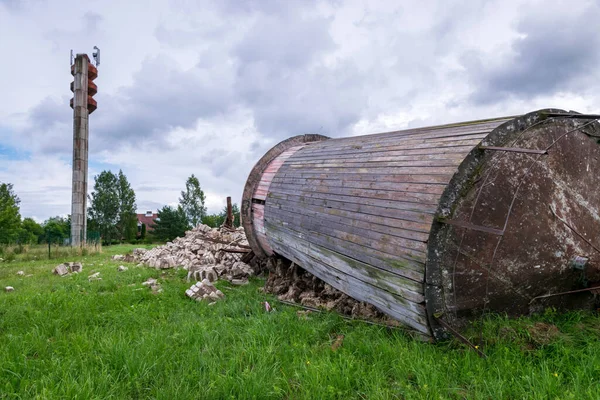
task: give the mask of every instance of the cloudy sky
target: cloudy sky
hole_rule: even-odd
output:
[[[313,1],[169,0],[122,1],[0,0],[0,182],[11,182],[22,201],[21,213],[39,220],[70,213],[71,188],[72,122],[69,52],[91,54],[94,44],[101,48],[102,56],[98,79],[98,109],[90,118],[90,191],[93,185],[93,176],[105,169],[124,171],[136,192],[138,210],[154,210],[166,204],[175,204],[188,176],[197,175],[207,196],[208,211],[220,211],[228,194],[238,203],[244,183],[253,164],[275,143],[296,134],[315,133],[338,137],[521,113],[548,107],[600,113],[600,6],[597,1],[441,0],[400,1],[348,0]]]

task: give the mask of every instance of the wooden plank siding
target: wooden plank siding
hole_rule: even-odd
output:
[[[264,251],[271,256],[273,252],[268,242],[264,226],[264,212],[265,208],[264,204],[254,203],[254,200],[265,201],[267,197],[272,180],[278,171],[287,159],[305,145],[300,145],[291,147],[283,152],[269,163],[262,174],[254,192],[252,198],[253,204],[251,205],[252,215],[252,224],[255,238]]]
[[[408,300],[402,297],[399,292],[394,293],[374,286],[358,278],[364,276],[356,266],[349,264],[345,265],[351,273],[350,274],[342,272],[344,263],[340,257],[325,257],[319,246],[312,245],[314,252],[309,252],[301,245],[307,242],[280,231],[277,227],[272,227],[271,232],[272,238],[271,242],[280,248],[280,254],[302,266],[308,266],[314,275],[327,282],[336,288],[346,293],[352,293],[353,297],[370,303],[381,309],[385,309],[390,314],[400,321],[422,333],[428,334],[426,317],[422,303]],[[339,268],[334,268],[331,264],[335,265]]]
[[[272,252],[288,258],[323,280],[357,299],[368,302],[410,327],[426,335],[430,335],[425,308],[424,287],[427,241],[441,196],[466,155],[494,129],[511,118],[492,120],[313,142],[286,150],[268,166],[255,192],[255,199],[264,200],[264,204],[253,204],[255,230],[259,241]]]

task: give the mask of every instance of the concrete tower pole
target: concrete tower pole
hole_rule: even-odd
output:
[[[74,95],[72,107],[74,111],[73,130],[73,163],[72,186],[71,231],[71,245],[79,247],[85,245],[87,226],[87,188],[88,166],[89,117],[88,106],[88,67],[90,60],[86,54],[77,54],[71,70],[74,77],[73,89]]]

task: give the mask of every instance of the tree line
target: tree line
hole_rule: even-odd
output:
[[[56,217],[49,218],[41,224],[30,218],[26,218],[22,219],[20,212],[20,200],[13,189],[13,185],[9,183],[0,183],[0,244],[34,244],[51,242],[52,243],[64,243],[64,240],[70,238],[70,218]]]
[[[192,174],[187,180],[176,207],[166,205],[158,210],[158,216],[151,227],[146,225],[138,226],[136,196],[125,174],[121,170],[116,174],[110,171],[103,171],[95,177],[93,190],[88,196],[88,233],[97,231],[106,245],[116,242],[167,241],[184,235],[186,231],[200,223],[213,227],[221,226],[225,221],[227,213],[226,206],[220,213],[208,214],[205,205],[206,197],[197,178]],[[46,243],[69,244],[71,225],[70,216],[64,217],[58,216],[50,218],[40,224],[31,218],[22,218],[20,212],[20,199],[14,191],[12,183],[0,183],[0,244],[27,244]],[[239,207],[233,203],[234,224],[237,228],[240,224]]]
[[[206,198],[198,179],[192,174],[187,180],[185,186],[185,190],[181,192],[181,196],[177,207],[166,206],[158,210],[158,217],[155,221],[153,234],[160,240],[167,241],[184,235],[187,230],[201,223],[214,228],[223,225],[227,216],[227,207],[225,206],[219,214],[207,214],[207,209],[205,205]],[[234,217],[234,227],[240,227],[240,214],[238,204],[233,204],[232,209]]]

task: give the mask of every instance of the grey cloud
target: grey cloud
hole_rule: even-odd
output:
[[[90,117],[90,132],[93,132],[93,151],[109,150],[127,144],[140,148],[149,145],[168,146],[164,141],[166,132],[173,128],[179,127],[188,128],[193,127],[198,118],[227,112],[230,102],[229,84],[225,84],[219,79],[207,80],[192,70],[184,71],[168,68],[159,60],[154,60],[145,65],[131,87],[125,88],[115,95],[102,94],[101,89],[95,97],[98,102],[98,108]],[[32,147],[44,153],[60,153],[67,154],[71,152],[72,112],[68,105],[68,97],[60,99],[46,98],[29,112],[29,127],[22,133],[31,143]]]
[[[5,6],[7,9],[12,10],[16,10],[22,7],[22,1],[20,0],[0,0],[0,6]]]
[[[257,127],[261,133],[280,138],[291,135],[306,133],[320,133],[338,135],[347,127],[358,120],[366,104],[367,97],[361,87],[361,76],[350,64],[336,69],[317,68],[314,72],[302,69],[292,70],[281,73],[276,66],[259,63],[243,68],[236,83],[237,92],[253,110]]]
[[[164,207],[166,205],[163,203],[153,201],[143,200],[141,201],[137,201],[137,205],[138,205],[137,211],[141,213],[143,212],[150,211],[156,211]]]
[[[205,41],[205,43],[209,43],[217,38],[222,38],[231,33],[231,24],[225,19],[221,19],[208,24],[194,21],[190,22],[191,27],[187,28],[171,28],[167,27],[163,24],[159,24],[154,31],[155,38],[164,46],[175,49],[191,47],[199,50],[198,42]],[[213,54],[217,53],[209,48],[208,53]],[[203,52],[207,52],[205,49]]]
[[[164,139],[167,132],[177,127],[192,128],[198,119],[225,115],[233,109],[244,108],[251,110],[258,133],[278,140],[298,134],[313,133],[335,136],[347,134],[348,128],[364,116],[371,104],[378,110],[386,103],[407,104],[406,94],[411,87],[392,87],[395,77],[410,74],[420,80],[432,82],[431,70],[420,64],[401,59],[389,70],[359,70],[351,59],[339,59],[330,65],[324,63],[324,57],[337,49],[330,33],[332,19],[304,12],[315,3],[301,1],[281,2],[261,2],[244,2],[237,11],[253,15],[240,17],[240,24],[249,28],[237,43],[228,42],[229,37],[221,29],[171,30],[159,26],[154,34],[167,48],[180,40],[189,44],[198,32],[196,43],[203,41],[197,64],[183,68],[167,57],[161,56],[146,60],[130,85],[112,94],[104,93],[99,79],[98,109],[90,118],[90,128],[93,133],[92,151],[110,150],[125,145],[141,148],[150,145],[168,146]],[[41,139],[37,145],[44,151],[70,153],[71,113],[61,102],[48,100],[37,107],[30,115],[31,124],[30,135],[56,125],[56,131]],[[380,102],[371,95],[373,88],[391,93]],[[84,18],[93,26],[101,22],[101,16],[88,13]],[[394,34],[396,45],[403,46],[405,38]],[[218,7],[225,9],[234,5],[220,2]],[[402,54],[401,47],[390,50]]]
[[[472,97],[473,102],[491,103],[510,96],[527,98],[564,91],[586,91],[586,85],[597,78],[598,63],[600,59],[600,31],[597,24],[600,17],[600,8],[598,4],[591,3],[586,7],[582,7],[577,10],[571,8],[568,13],[550,12],[528,14],[517,23],[517,30],[523,37],[516,40],[512,46],[513,54],[505,59],[499,66],[491,67],[487,66],[481,54],[472,53],[464,55],[463,62],[471,76],[476,89]]]
[[[185,47],[197,40],[198,36],[197,32],[195,30],[173,29],[167,29],[164,25],[160,25],[155,29],[154,34],[156,38],[161,44],[166,45],[173,48],[180,48]]]
[[[45,37],[52,45],[53,52],[58,53],[63,52],[68,54],[68,49],[72,49],[75,54],[89,51],[91,56],[92,47],[97,44],[102,48],[101,39],[104,33],[100,28],[104,19],[99,13],[88,11],[82,15],[78,15],[77,19],[68,24],[52,24],[50,29],[44,33]]]
[[[165,134],[175,128],[193,128],[199,118],[209,119],[241,108],[251,111],[258,132],[277,141],[296,134],[311,133],[338,136],[347,134],[348,128],[364,117],[374,118],[380,113],[408,110],[421,93],[430,95],[430,88],[449,84],[436,68],[439,53],[448,51],[462,25],[456,21],[453,9],[436,10],[438,15],[423,37],[410,35],[398,29],[389,29],[389,37],[373,44],[372,55],[387,57],[386,63],[359,70],[351,57],[340,58],[327,65],[324,60],[326,56],[334,54],[337,48],[330,34],[332,20],[306,11],[315,3],[302,1],[280,2],[218,2],[217,8],[224,12],[233,7],[244,35],[237,41],[217,23],[213,28],[192,24],[184,29],[156,28],[155,35],[166,48],[177,48],[180,41],[183,47],[199,47],[196,65],[183,66],[163,55],[146,60],[129,85],[112,94],[104,93],[99,79],[98,110],[90,117],[90,126],[95,138],[93,151],[110,150],[127,144],[139,148],[149,145],[168,147]],[[477,54],[463,58],[477,90],[472,99],[481,102],[491,101],[499,96],[522,95],[560,88],[548,85],[547,81],[573,82],[572,76],[583,74],[586,57],[598,51],[582,51],[582,40],[575,26],[588,18],[583,13],[566,21],[550,38],[550,46],[545,40],[556,23],[545,17],[524,17],[518,24],[519,31],[527,36],[514,43],[514,58],[508,59],[497,69],[488,68]],[[70,152],[70,110],[56,100],[43,102],[30,115],[32,124],[29,135],[55,127],[38,145],[46,152]],[[395,28],[396,19],[409,17],[407,9],[382,16],[373,15],[357,22],[366,26],[381,24]],[[88,13],[84,18],[91,26],[101,23],[101,16]],[[581,27],[582,35],[598,38],[592,26]],[[465,17],[470,21],[481,15],[481,5]],[[468,2],[461,2],[458,7],[461,12],[467,9]],[[443,45],[430,45],[443,35]],[[405,52],[415,53],[419,57],[403,58]],[[447,107],[462,103],[450,98]],[[565,68],[547,67],[558,63]],[[59,132],[66,140],[58,142]]]
[[[325,18],[317,18],[295,21],[267,16],[258,19],[243,41],[236,46],[234,53],[238,61],[238,67],[234,90],[253,111],[257,128],[261,133],[279,138],[302,133],[338,133],[359,119],[361,111],[366,104],[366,97],[362,88],[363,76],[350,64],[343,63],[335,67],[326,67],[318,62],[319,57],[335,48],[333,41],[329,33],[330,20]]]
[[[163,59],[157,58],[146,62],[135,77],[133,85],[123,89],[115,96],[98,97],[99,107],[105,107],[98,117],[97,126],[99,133],[104,137],[115,141],[146,139],[160,139],[160,135],[175,127],[191,128],[199,118],[227,112],[231,100],[230,83],[227,75],[216,69],[205,70],[197,68],[183,70],[170,64]]]
[[[198,118],[226,113],[231,102],[230,84],[225,76],[197,69],[183,70],[172,66],[164,59],[155,58],[146,62],[136,76],[132,85],[122,89],[114,95],[103,94],[100,87],[99,93],[95,96],[98,102],[98,110],[90,116],[90,131],[94,133],[94,151],[109,150],[125,144],[131,144],[137,147],[148,145],[156,145],[167,146],[163,139],[166,132],[175,127],[191,128]],[[30,126],[25,133],[28,138],[37,140],[34,146],[47,153],[69,153],[71,144],[70,137],[71,133],[72,113],[68,106],[68,97],[61,100],[47,98],[33,108],[29,115]]]
[[[135,190],[137,191],[144,192],[158,192],[171,190],[172,188],[168,186],[164,186],[158,185],[155,183],[151,184],[145,183],[146,184],[141,184],[136,186]]]
[[[64,97],[60,100],[50,97],[48,97],[43,100],[30,111],[30,116],[33,123],[32,130],[39,131],[46,129],[53,128],[54,126],[68,121],[70,113],[67,111],[69,108],[68,98]]]
[[[329,32],[331,19],[304,15],[303,10],[314,3],[301,1],[281,2],[260,2],[246,2],[239,11],[257,13],[245,17],[254,22],[239,42],[233,43],[225,30],[198,27],[198,41],[202,40],[207,45],[198,51],[199,60],[195,65],[183,66],[163,55],[145,61],[131,84],[110,95],[102,91],[102,81],[98,80],[99,92],[95,97],[98,102],[98,109],[90,118],[90,129],[95,139],[90,151],[104,151],[128,144],[138,148],[148,145],[169,146],[165,141],[166,133],[175,128],[193,128],[199,118],[210,118],[228,113],[241,107],[251,110],[258,131],[263,135],[280,139],[293,135],[310,132],[337,135],[360,118],[361,112],[366,106],[365,79],[350,62],[340,62],[333,67],[323,66],[322,57],[336,48]],[[35,146],[45,152],[70,154],[71,112],[59,99],[47,99],[33,109],[29,116],[31,125],[26,134],[30,137],[46,131]],[[195,31],[171,30],[159,27],[154,33],[166,47],[182,38],[186,41],[192,40]],[[97,28],[103,17],[88,12],[84,17],[85,24]],[[217,7],[229,7],[226,3]]]
[[[96,32],[100,23],[103,19],[101,15],[97,13],[93,12],[88,12],[83,15],[84,24],[84,30],[87,32]]]
[[[52,153],[67,154],[72,151],[72,111],[69,105],[69,97],[65,96],[59,99],[48,97],[43,100],[30,111],[29,116],[30,126],[22,134],[22,140],[28,140],[30,150],[35,149],[47,154]]]
[[[334,48],[332,39],[328,31],[330,20],[325,18],[315,18],[292,21],[277,17],[267,16],[257,20],[252,28],[235,48],[234,53],[242,64],[264,62],[277,67],[290,67],[298,69],[303,67],[312,61],[319,55]]]
[[[296,12],[299,8],[312,7],[318,2],[314,0],[288,0],[284,1],[276,0],[247,0],[243,1],[235,0],[221,0],[216,3],[219,8],[225,13],[241,14],[242,13],[258,13],[274,15],[290,14]]]

